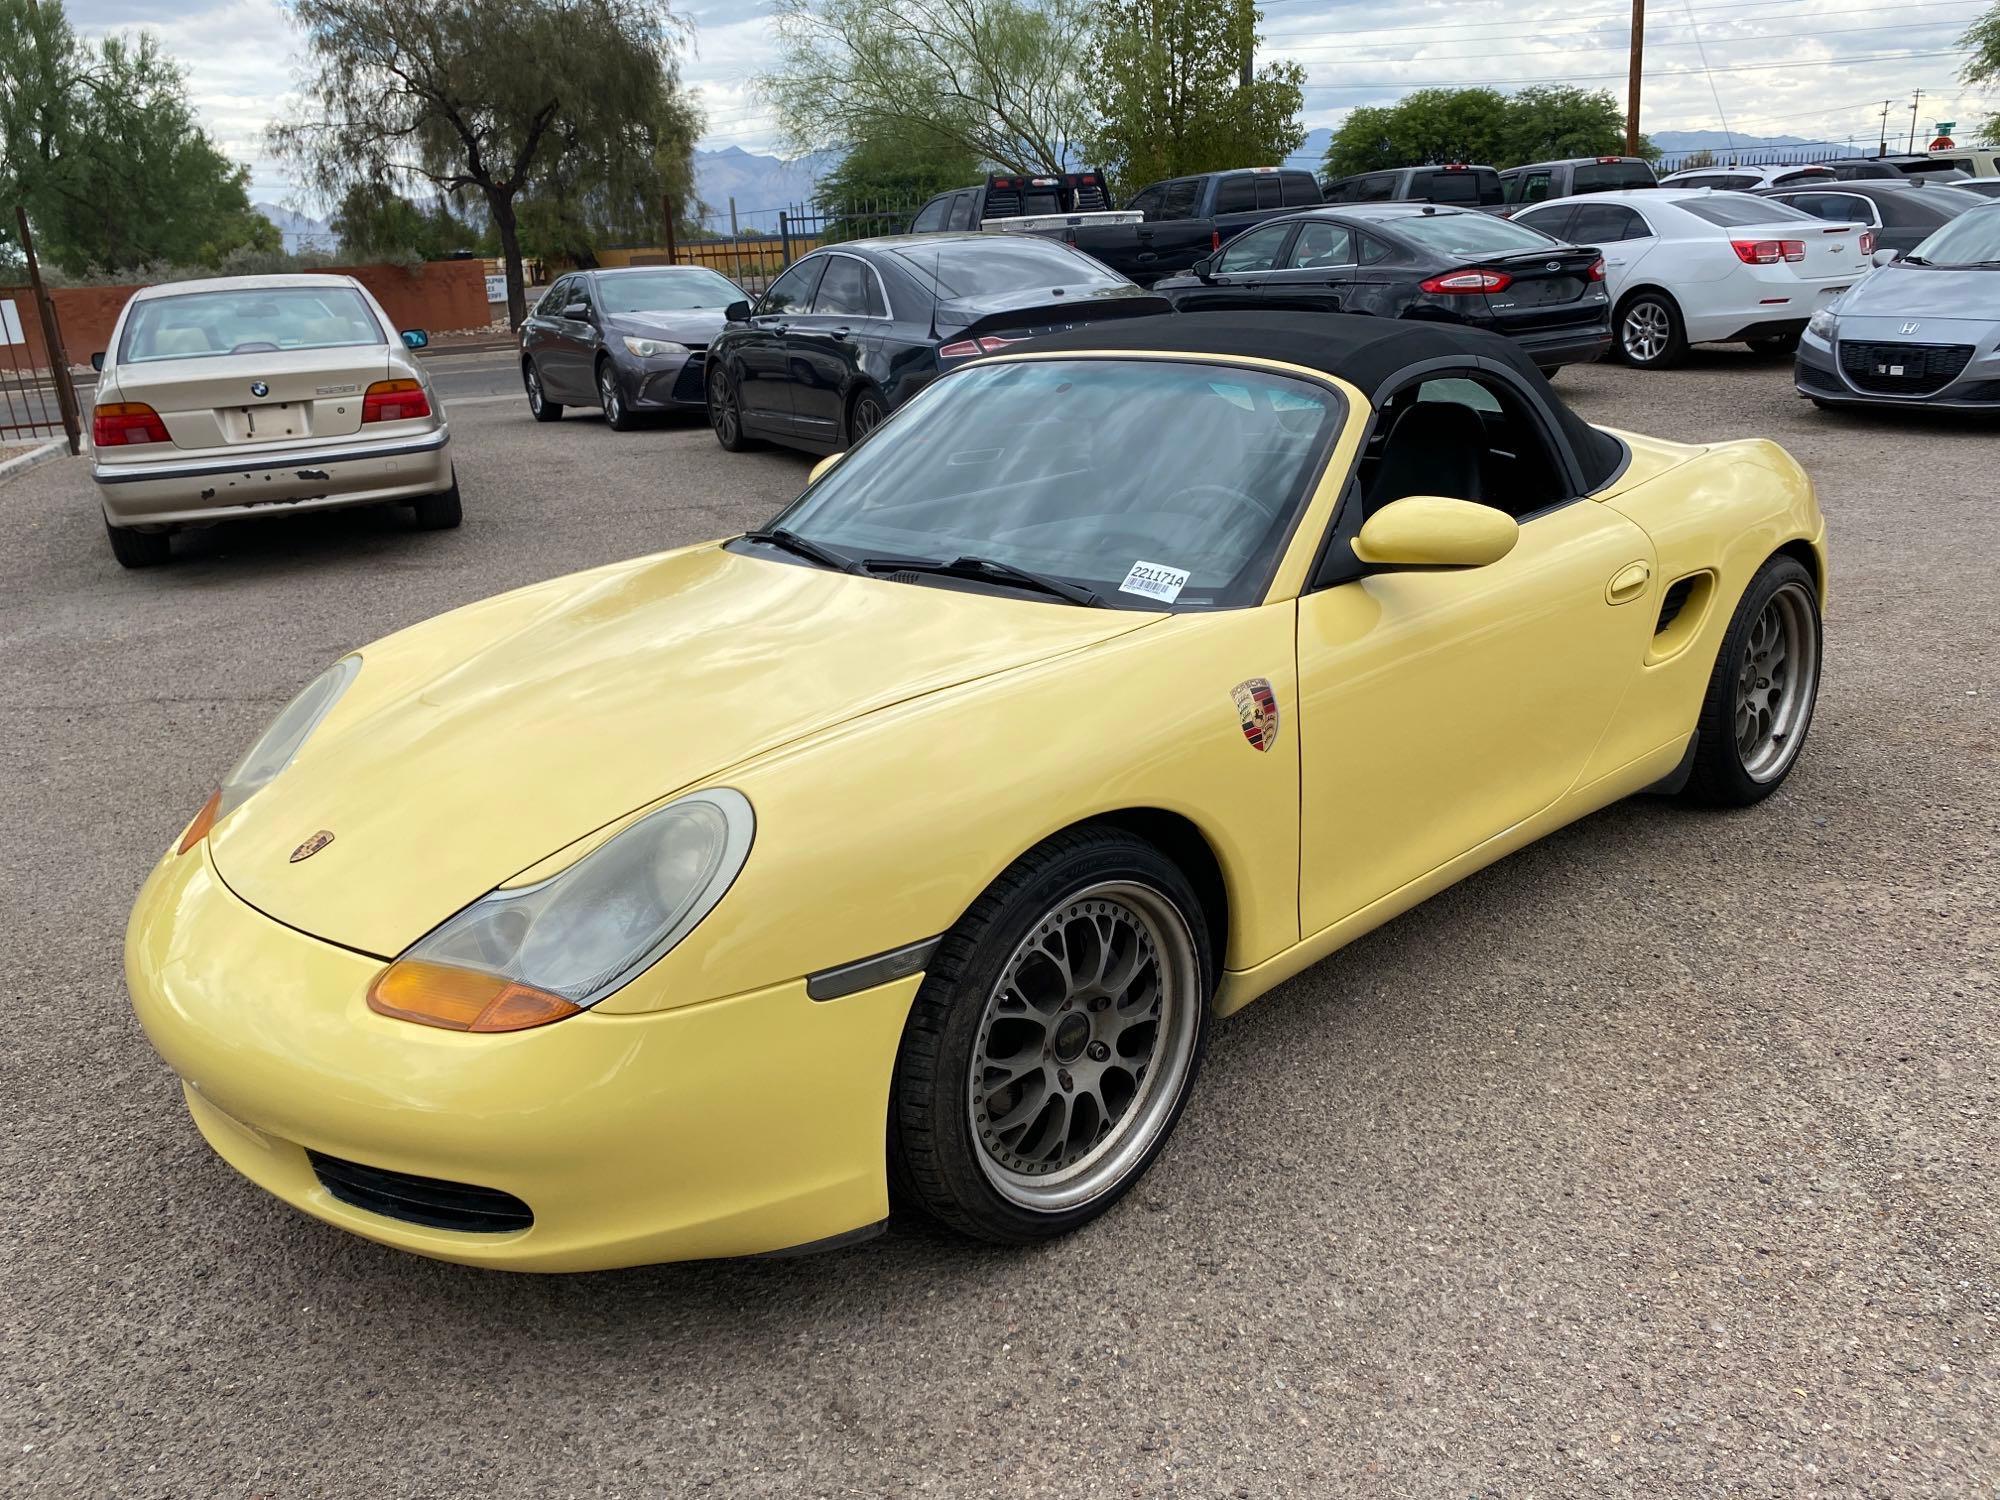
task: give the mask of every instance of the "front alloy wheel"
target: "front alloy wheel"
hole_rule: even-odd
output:
[[[742,452],[752,445],[744,435],[738,393],[722,367],[711,367],[707,382],[707,405],[710,422],[720,444],[726,452]]]
[[[977,900],[934,953],[906,1026],[891,1094],[891,1170],[898,1197],[959,1231],[993,1241],[1022,1243],[1058,1235],[1104,1213],[1136,1181],[1165,1143],[1185,1103],[1203,1052],[1214,963],[1202,907],[1183,872],[1158,849],[1120,828],[1090,827],[1059,835],[1019,860]]]
[[[624,403],[616,374],[610,362],[606,360],[598,364],[597,381],[600,404],[608,426],[615,431],[628,431],[635,423]]]

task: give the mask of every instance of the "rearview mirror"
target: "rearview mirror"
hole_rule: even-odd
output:
[[[101,372],[104,366],[106,356],[104,351],[96,351],[90,357],[90,363],[93,370]]]
[[[414,350],[422,349],[428,346],[430,340],[426,330],[415,328],[401,330],[401,337],[407,348]]]
[[[746,300],[738,300],[729,304],[725,309],[725,319],[729,322],[745,322],[750,319],[752,312],[752,307],[750,302]]]
[[[1506,556],[1517,543],[1519,528],[1514,519],[1496,508],[1460,499],[1420,495],[1393,501],[1369,517],[1350,546],[1360,561],[1382,568],[1470,568],[1488,565]]]
[[[1872,255],[1872,264],[1877,267],[1887,266],[1900,259],[1902,252],[1892,248],[1877,249]]]
[[[808,474],[808,486],[817,483],[821,477],[835,467],[845,455],[843,450],[824,457],[814,464]]]

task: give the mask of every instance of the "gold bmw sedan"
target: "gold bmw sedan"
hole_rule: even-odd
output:
[[[92,360],[102,370],[92,422],[91,467],[113,553],[126,568],[166,562],[173,531],[234,519],[375,504],[408,504],[422,529],[454,528],[462,517],[445,413],[413,351],[429,344],[422,329],[397,333],[380,305],[357,280],[334,274],[218,278],[142,288],[120,314],[108,351]]]

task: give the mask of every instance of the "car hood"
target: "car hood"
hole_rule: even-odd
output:
[[[285,771],[217,825],[209,841],[219,875],[243,899],[281,922],[352,949],[387,958],[490,889],[623,815],[788,742],[908,699],[1106,641],[1164,617],[858,577],[729,551],[718,542],[574,576],[456,611],[365,648],[356,680]],[[333,837],[309,857],[292,856],[322,830]]]
[[[2000,294],[2000,269],[1963,269],[1908,267],[1892,264],[1878,268],[1854,285],[1840,300],[1836,310],[1843,323],[1850,317],[1911,319],[1925,317],[1962,322],[1993,322],[1997,317],[1986,310],[1995,306]]]
[[[606,322],[610,331],[642,337],[675,341],[695,347],[705,347],[722,331],[726,322],[722,308],[607,314]]]

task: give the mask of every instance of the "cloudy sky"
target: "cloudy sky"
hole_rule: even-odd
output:
[[[1958,81],[1957,35],[1985,8],[1980,0],[1652,0],[1642,123],[1647,130],[1718,129],[1723,118],[1737,132],[1872,142],[1877,138],[1883,99],[1896,100],[1888,118],[1892,144],[1908,140],[1912,89],[1926,91],[1918,120],[1920,137],[1940,120],[1974,121],[1988,112]],[[1266,55],[1294,57],[1308,68],[1307,126],[1334,126],[1356,105],[1385,102],[1416,86],[1571,81],[1624,93],[1629,6],[1626,0],[1574,0],[1566,5],[1517,0],[1263,0]],[[292,85],[296,47],[285,14],[273,0],[67,0],[72,23],[85,35],[149,28],[189,70],[191,93],[222,148],[253,167],[253,199],[282,203],[295,194],[263,150],[262,131]],[[685,0],[675,8],[695,21],[693,48],[683,70],[708,109],[707,148],[775,149],[771,123],[749,95],[750,76],[769,59],[768,0]]]

